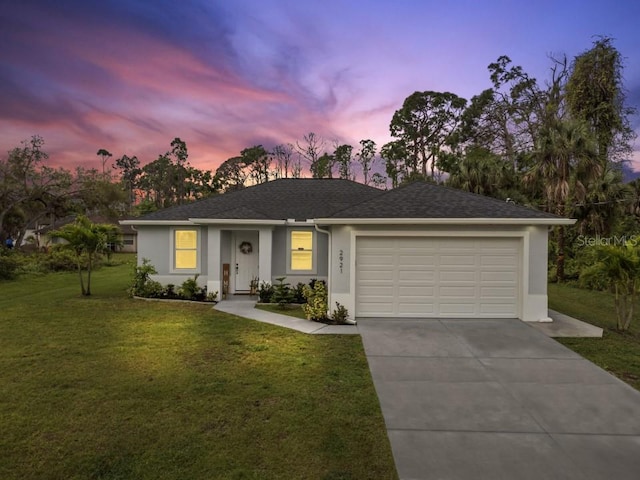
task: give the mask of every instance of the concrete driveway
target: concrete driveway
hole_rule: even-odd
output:
[[[640,476],[640,393],[520,320],[362,319],[358,324],[384,417],[400,479],[492,480],[595,479],[638,480]]]

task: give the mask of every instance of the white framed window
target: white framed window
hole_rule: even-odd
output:
[[[315,252],[315,236],[313,230],[289,230],[288,245],[289,258],[288,265],[290,273],[315,273],[315,268],[314,254]]]
[[[199,230],[194,228],[175,228],[172,232],[172,266],[171,270],[174,272],[198,273],[199,269],[199,247],[200,239]]]

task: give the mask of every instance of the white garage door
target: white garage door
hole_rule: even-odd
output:
[[[358,237],[356,244],[356,316],[365,317],[497,317],[512,318],[518,316],[520,257],[520,239],[514,238],[391,237]]]

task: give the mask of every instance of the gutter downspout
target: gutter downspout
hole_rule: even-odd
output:
[[[333,258],[332,256],[332,252],[331,231],[322,229],[314,222],[314,227],[317,232],[326,234],[328,238],[328,279],[331,278]],[[331,301],[331,289],[329,284],[328,287],[328,305],[330,311]],[[345,324],[354,325],[358,323],[354,320],[348,318],[345,320]]]

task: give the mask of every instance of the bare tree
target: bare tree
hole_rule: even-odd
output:
[[[272,154],[276,163],[276,178],[288,178],[291,170],[292,174],[293,166],[293,144],[281,144],[274,147]]]
[[[302,145],[300,142],[296,142],[296,148],[298,152],[309,164],[309,168],[311,173],[314,178],[322,178],[323,170],[321,169],[318,161],[325,149],[325,141],[315,133],[311,132],[303,136]]]

